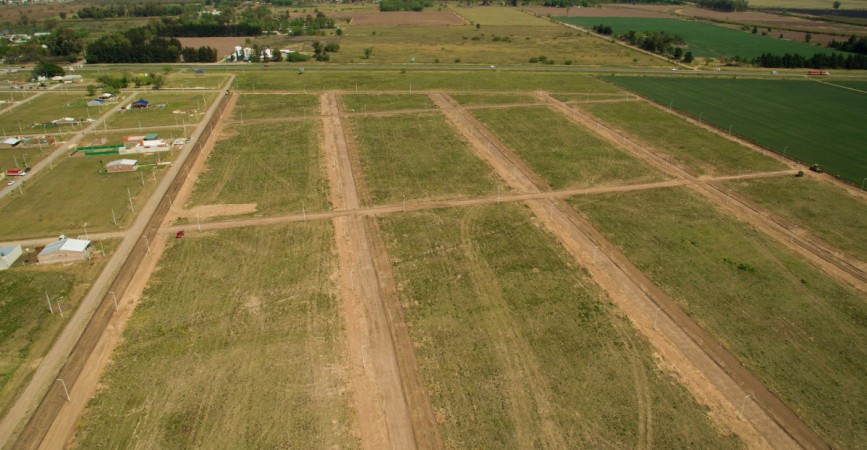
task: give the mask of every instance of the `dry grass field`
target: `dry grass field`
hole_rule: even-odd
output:
[[[238,99],[233,112],[233,118],[242,120],[266,118],[297,117],[312,116],[318,114],[319,100],[317,96],[300,94],[285,95],[277,94],[242,94]]]
[[[135,100],[144,99],[150,103],[150,107],[145,109],[134,109],[117,111],[107,118],[105,124],[107,128],[130,128],[156,126],[177,126],[185,124],[192,125],[201,121],[216,96],[213,92],[197,92],[193,93],[185,92],[153,91],[149,92],[141,92]]]

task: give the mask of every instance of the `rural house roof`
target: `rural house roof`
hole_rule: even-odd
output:
[[[131,159],[122,159],[118,160],[112,161],[106,164],[106,167],[111,167],[121,165],[135,165],[137,164],[137,160]]]
[[[84,252],[91,243],[91,241],[87,240],[64,238],[64,239],[57,241],[45,246],[45,248],[38,254],[40,256],[52,253],[58,251],[63,251]]]

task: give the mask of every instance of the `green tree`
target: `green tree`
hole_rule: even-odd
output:
[[[806,43],[810,43],[812,39],[812,34],[809,32],[808,31],[805,35],[805,39],[804,37]]]
[[[693,53],[692,55],[691,51],[688,51],[684,54],[683,59],[684,63],[689,63],[693,62],[694,58]]]
[[[757,26],[755,26],[752,28],[752,32],[753,34],[757,34],[758,33],[758,29]]]
[[[47,62],[41,62],[33,69],[32,73],[34,78],[38,76],[52,77],[65,75],[64,70],[59,66],[55,64]]]
[[[81,36],[75,31],[69,28],[64,27],[53,30],[45,42],[45,44],[52,55],[62,57],[78,57],[84,48],[84,42]]]
[[[834,9],[838,9],[840,8],[842,4],[840,0],[836,0],[835,2],[834,0],[833,7]]]
[[[373,52],[373,48],[372,48],[369,47],[364,49],[364,59],[369,59]]]
[[[683,56],[684,51],[683,50],[681,47],[675,47],[673,54],[674,59],[678,60],[682,58]]]
[[[94,96],[96,92],[97,87],[93,85],[89,85],[85,88],[87,89],[88,96]]]

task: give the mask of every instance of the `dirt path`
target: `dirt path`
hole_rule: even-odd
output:
[[[549,103],[551,107],[584,126],[665,174],[690,181],[689,187],[694,191],[715,205],[754,227],[803,257],[810,263],[830,276],[867,294],[867,275],[864,263],[829,245],[806,230],[793,229],[786,225],[782,218],[774,217],[768,212],[746,203],[731,192],[694,175],[682,167],[672,163],[651,146],[640,142],[575,106],[570,106],[558,101],[546,93],[538,93],[539,97]]]
[[[723,431],[730,430],[736,433],[751,447],[793,448],[799,446],[788,434],[799,436],[813,433],[727,351],[708,333],[701,328],[634,266],[619,251],[562,199],[533,199],[526,202],[534,213],[603,289],[665,359],[665,363],[689,389],[698,400],[711,408],[711,417]],[[485,138],[486,132],[450,98],[443,94],[432,94],[433,98],[453,125],[473,146],[479,157],[487,162],[516,190],[537,192],[544,188],[535,184],[536,175],[511,162],[516,158],[508,148]],[[776,400],[771,416],[752,399],[759,398],[765,409],[770,402],[766,397]],[[739,418],[738,407],[742,401],[747,422]],[[645,420],[639,433],[647,433],[653,426]],[[817,447],[826,447],[819,438]]]

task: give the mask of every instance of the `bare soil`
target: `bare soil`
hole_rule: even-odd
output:
[[[393,12],[367,12],[337,13],[332,16],[343,20],[350,19],[350,25],[367,26],[394,25],[461,25],[466,24],[466,21],[456,14],[450,11],[436,11],[417,13],[419,12],[395,11]]]
[[[177,38],[184,47],[195,47],[208,46],[217,49],[218,57],[225,57],[233,52],[235,46],[246,46],[245,40],[249,38],[252,39],[255,37],[246,37],[242,36],[240,37],[181,37]]]

